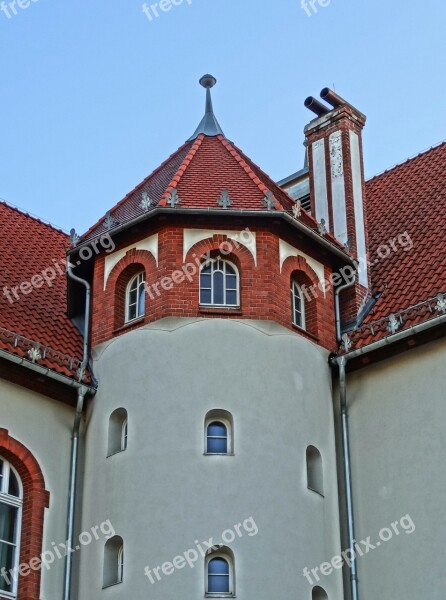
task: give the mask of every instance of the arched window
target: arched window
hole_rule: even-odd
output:
[[[128,435],[128,416],[127,411],[123,408],[118,408],[111,415],[109,421],[108,450],[108,456],[118,453],[127,449]]]
[[[0,576],[0,592],[7,592],[11,594],[17,594],[17,575],[16,570],[19,563],[19,547],[21,523],[23,497],[22,486],[19,476],[12,466],[4,459],[0,457],[0,569],[2,573],[6,573],[10,572],[14,574],[15,578],[10,575],[6,577]]]
[[[312,600],[328,600],[328,596],[323,588],[317,586],[313,588],[312,593]]]
[[[127,285],[126,294],[126,313],[125,321],[129,322],[145,315],[145,272],[142,271],[132,277]]]
[[[220,258],[216,259],[212,259],[202,265],[200,273],[200,304],[205,305],[225,307],[235,306],[239,306],[240,302],[239,297],[239,276],[237,268],[231,263]]]
[[[123,580],[124,564],[124,546],[122,538],[119,536],[115,536],[105,542],[104,553],[103,586],[106,587],[121,583]]]
[[[227,548],[223,546],[208,553],[206,557],[205,567],[206,577],[206,597],[219,597],[226,596],[230,597],[235,596],[234,556],[232,552]]]
[[[323,496],[324,495],[323,480],[323,468],[321,455],[318,449],[313,446],[308,446],[306,451],[307,469],[307,485],[309,489],[318,493]]]
[[[228,411],[216,409],[208,412],[205,419],[205,454],[224,455],[233,454],[233,421],[232,416]]]
[[[291,291],[292,313],[292,321],[295,326],[305,329],[305,301],[302,290],[300,286],[296,281],[292,280],[291,285]]]

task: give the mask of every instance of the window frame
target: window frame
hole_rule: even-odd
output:
[[[108,458],[124,452],[128,449],[128,436],[129,430],[128,426],[129,420],[129,415],[127,409],[123,407],[119,407],[112,411],[109,417],[108,422],[107,445],[107,452],[106,457]]]
[[[292,279],[290,291],[291,293],[292,323],[294,326],[306,331],[306,309],[304,296],[300,284],[294,279]],[[296,301],[298,297],[300,301],[300,311],[296,311]],[[296,312],[300,315],[300,323],[296,322]]]
[[[205,598],[231,598],[236,596],[235,589],[235,576],[234,559],[231,552],[230,553],[223,548],[219,548],[218,550],[208,553],[205,558]],[[209,592],[209,566],[210,562],[219,557],[227,562],[229,570],[229,592]]]
[[[145,316],[146,302],[144,289],[144,306],[141,314],[140,297],[140,286],[144,286],[146,282],[146,274],[145,270],[142,270],[137,273],[131,277],[126,286],[125,297],[125,314],[124,323],[126,324],[131,323]],[[135,306],[135,303],[130,303],[130,295],[132,291],[132,287],[135,281],[137,282],[136,287],[137,294],[136,305],[136,316],[131,319],[129,314],[130,307]],[[141,278],[140,282],[137,281]]]
[[[325,497],[324,484],[324,464],[321,451],[314,445],[311,444],[307,446],[305,454],[307,482],[307,489],[323,498]]]
[[[215,258],[211,258],[200,265],[199,282],[199,306],[205,308],[239,309],[240,309],[240,274],[239,270],[235,264],[229,260],[219,257]],[[225,302],[222,304],[214,302],[214,271],[212,270],[210,275],[211,277],[211,288],[203,288],[201,282],[202,272],[205,267],[216,264],[217,263],[221,263],[225,266],[224,270],[216,269],[216,271],[223,272],[223,293]],[[226,303],[227,282],[226,279],[228,275],[226,271],[226,265],[229,265],[234,271],[236,279],[236,304],[230,304]],[[201,302],[202,289],[209,290],[211,291],[211,302],[207,303]]]
[[[127,450],[128,444],[128,414],[127,416],[122,423],[121,440],[121,452]]]
[[[18,569],[20,562],[21,540],[23,509],[23,484],[17,470],[13,467],[9,461],[0,456],[0,460],[3,466],[0,484],[0,504],[11,506],[17,509],[15,517],[15,523],[14,542],[10,543],[2,540],[2,543],[14,547],[14,556],[12,569]],[[19,577],[12,578],[11,591],[0,590],[0,595],[9,598],[17,598]],[[15,477],[18,485],[19,496],[9,495],[8,491],[11,471]]]
[[[124,541],[122,537],[118,535],[116,535],[106,541],[104,545],[103,568],[103,584],[102,589],[104,589],[118,585],[123,583],[124,579],[124,562],[125,558],[124,547]],[[106,570],[111,573],[114,571],[115,575],[112,582],[110,577],[110,583],[105,583]],[[114,564],[108,563],[113,559]],[[119,547],[115,547],[114,544],[119,544]]]
[[[215,409],[208,412],[205,417],[204,426],[204,456],[234,456],[234,445],[233,422],[232,414],[225,410],[221,409]],[[226,427],[227,437],[227,452],[225,453],[208,452],[208,428],[210,424],[220,422]]]

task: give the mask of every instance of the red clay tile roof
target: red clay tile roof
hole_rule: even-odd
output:
[[[63,232],[0,201],[0,348],[25,358],[30,358],[27,353],[31,342],[16,338],[15,334],[36,342],[42,346],[39,352],[47,357],[37,362],[69,377],[76,377],[76,371],[82,358],[83,350],[82,336],[66,315],[66,283],[64,259],[69,237]],[[56,274],[48,286],[45,282],[38,288],[31,286],[31,279],[46,270],[50,269]],[[11,290],[27,281],[29,285],[23,288],[31,293],[25,294],[17,289],[18,300]],[[5,293],[8,289],[12,304]],[[38,286],[42,280],[33,280]],[[70,361],[70,356],[80,360]],[[53,276],[47,271],[48,278]]]
[[[152,202],[152,209],[158,206],[168,207],[167,201],[171,192],[176,190],[180,199],[180,208],[200,208],[221,209],[217,202],[223,190],[227,188],[232,203],[230,208],[236,210],[268,211],[263,202],[266,195],[271,190],[276,201],[275,210],[290,212],[296,202],[232,143],[223,136],[207,136],[200,134],[196,140],[187,142],[155,171],[113,208],[110,212],[116,223],[121,225],[141,216],[144,212],[140,205],[143,193],[147,193]],[[106,231],[103,218],[82,236],[83,241]],[[317,221],[303,209],[299,221],[316,231],[318,227]],[[344,248],[330,233],[325,236],[339,248]]]
[[[445,142],[373,178],[366,183],[366,202],[369,227],[368,238],[371,267],[372,292],[384,292],[361,327],[350,337],[356,347],[364,345],[390,334],[388,318],[392,314],[404,311],[399,320],[398,331],[439,314],[435,301],[422,303],[446,291],[446,146]]]

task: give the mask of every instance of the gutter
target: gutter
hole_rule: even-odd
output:
[[[396,333],[341,356],[332,357],[329,362],[332,367],[339,366],[339,379],[341,414],[342,438],[344,469],[344,482],[346,493],[346,501],[348,528],[348,541],[352,556],[350,570],[350,581],[352,600],[358,600],[358,582],[356,556],[354,551],[355,537],[355,525],[353,505],[353,488],[352,483],[350,450],[347,395],[346,368],[348,361],[358,357],[375,351],[383,347],[390,346],[404,339],[446,323],[446,314],[442,314],[426,322],[415,325],[405,330]]]
[[[330,241],[322,237],[311,228],[297,220],[287,213],[283,211],[257,211],[226,209],[189,209],[162,207],[157,207],[151,211],[106,232],[103,232],[80,244],[68,252],[68,256],[76,253],[81,248],[90,246],[92,242],[107,233],[110,235],[116,235],[129,227],[140,223],[148,219],[161,214],[168,214],[214,216],[251,217],[263,218],[267,217],[276,219],[281,218],[294,227],[340,258],[345,262],[354,266],[355,264],[354,259],[347,254]]]
[[[25,367],[41,375],[70,387],[78,389],[85,388],[87,392],[93,395],[96,393],[96,389],[93,387],[70,378],[67,376],[58,373],[46,367],[30,361],[24,358],[4,350],[0,350],[0,358],[4,359],[8,361]]]

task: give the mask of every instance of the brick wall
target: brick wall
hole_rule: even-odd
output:
[[[324,293],[319,289],[317,276],[301,257],[290,257],[286,259],[280,272],[279,236],[264,227],[252,227],[256,234],[257,254],[257,265],[251,252],[243,245],[219,234],[195,244],[188,252],[183,263],[183,225],[177,224],[158,226],[156,230],[140,234],[134,243],[155,233],[159,235],[158,266],[152,254],[144,250],[130,250],[111,271],[104,291],[104,277],[105,255],[96,258],[92,291],[92,346],[96,345],[132,329],[168,316],[183,317],[226,318],[272,320],[317,342],[329,350],[336,350],[333,289],[329,289]],[[240,274],[240,309],[199,307],[199,263],[208,252],[213,256],[219,255],[236,264]],[[140,269],[146,272],[147,288],[145,317],[128,324],[124,324],[124,311],[126,282]],[[300,277],[310,287],[317,289],[317,296],[307,305],[308,332],[302,331],[292,325],[291,310],[290,285],[292,276]],[[326,280],[331,276],[332,269],[326,256],[315,246],[302,237],[297,243],[294,237],[283,230],[280,237],[320,262],[324,265]],[[187,262],[191,275],[163,290],[160,285],[164,278],[171,277],[173,272],[182,268]],[[226,230],[242,231],[244,227],[225,226]],[[126,240],[124,248],[130,244]]]

